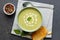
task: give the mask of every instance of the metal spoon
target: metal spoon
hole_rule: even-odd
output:
[[[33,7],[44,8],[52,9],[54,8],[42,6],[36,6],[29,2],[24,2],[23,5],[23,7]]]

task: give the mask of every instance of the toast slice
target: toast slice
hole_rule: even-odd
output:
[[[32,40],[41,40],[46,37],[46,36],[48,32],[45,26],[41,26],[41,28],[36,31],[37,32],[32,33]]]

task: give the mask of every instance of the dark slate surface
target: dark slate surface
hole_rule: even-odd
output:
[[[10,34],[12,27],[13,23],[15,15],[16,14],[14,14],[10,16],[5,15],[3,11],[3,8],[4,4],[9,2],[14,4],[17,9],[17,4],[18,0],[0,0],[0,40],[32,40],[30,39],[24,38],[13,35],[11,35],[11,32]],[[55,5],[54,12],[53,25],[53,38],[51,39],[44,39],[47,40],[60,40],[60,30],[59,32],[60,28],[60,0],[31,0],[34,1],[46,3],[53,4]]]

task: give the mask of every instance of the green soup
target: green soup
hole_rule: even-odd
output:
[[[24,9],[19,12],[18,19],[18,23],[20,26],[21,27],[26,30],[34,30],[40,26],[41,26],[42,21],[42,17],[40,12],[36,9],[31,7],[28,7]]]

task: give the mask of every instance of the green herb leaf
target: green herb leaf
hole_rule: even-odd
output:
[[[29,32],[22,31],[21,36],[24,36],[29,34]]]
[[[28,17],[27,20],[29,21],[33,18],[30,17]]]
[[[16,29],[13,31],[17,34],[21,34],[21,36],[29,35],[29,32],[22,31],[22,33],[20,30]]]
[[[16,33],[17,34],[21,34],[20,30],[17,29],[13,31]]]

